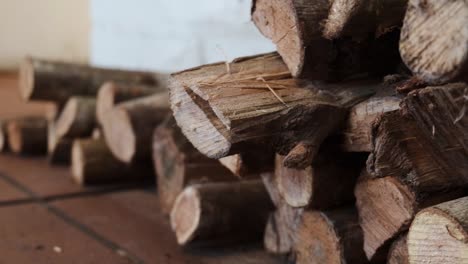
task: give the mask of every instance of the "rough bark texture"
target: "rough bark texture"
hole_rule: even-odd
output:
[[[326,263],[367,263],[366,258],[362,248],[363,241],[361,229],[358,222],[358,217],[355,208],[348,208],[329,211],[307,211],[303,213],[297,236],[297,240],[294,246],[297,264],[311,264],[315,263],[319,264]]]
[[[375,81],[358,81],[336,84],[315,83],[291,78],[285,65],[276,53],[262,55],[238,59],[227,66],[223,63],[207,65],[173,74],[170,85],[171,93],[171,106],[178,124],[186,136],[200,152],[212,158],[220,158],[241,152],[259,146],[270,146],[285,156],[298,145],[304,147],[306,153],[313,153],[301,160],[292,158],[290,166],[302,166],[310,162],[324,139],[337,128],[344,119],[348,108],[372,95],[379,86]]]
[[[47,120],[43,117],[26,117],[22,118],[14,119],[8,121],[7,125],[8,143],[10,149],[13,153],[25,155],[43,155],[47,153]]]
[[[64,103],[72,96],[95,96],[101,85],[107,81],[113,81],[125,83],[134,83],[152,85],[157,85],[160,81],[161,75],[153,73],[121,70],[96,68],[84,65],[80,65],[68,63],[47,61],[33,58],[26,58],[22,63],[20,69],[20,85],[19,87],[22,98],[26,100],[37,100],[52,101],[60,104]]]
[[[260,241],[263,237],[263,232],[269,213],[273,210],[273,206],[261,181],[245,181],[237,183],[222,183],[200,184],[193,185],[187,188],[178,196],[171,214],[171,225],[176,235],[179,244],[184,245],[217,245],[237,243],[254,242]]]
[[[395,240],[391,245],[387,259],[387,263],[390,264],[410,264],[409,260],[407,242],[407,233],[405,233]]]
[[[167,84],[163,83],[158,83],[158,85],[127,84],[123,83],[111,82],[105,82],[99,90],[97,95],[96,112],[96,116],[98,123],[102,123],[105,117],[105,113],[109,111],[116,105],[125,101],[138,98],[148,96],[155,93],[163,91],[167,89]]]
[[[386,68],[391,68],[400,60],[397,52],[398,38],[398,31],[375,40],[373,36],[366,36],[379,27],[378,22],[382,22],[382,26],[394,18],[400,25],[405,8],[399,3],[404,1],[379,1],[379,4],[369,4],[365,1],[333,1],[331,10],[329,0],[310,1],[298,0],[255,0],[252,6],[252,19],[262,34],[273,41],[293,76],[302,78],[321,79],[339,79],[355,74],[369,71],[378,72]],[[389,15],[375,14],[381,5],[386,7],[394,5],[400,8],[387,9],[393,13],[382,12]],[[384,21],[367,21],[371,16],[380,18]],[[333,38],[340,36],[347,37],[336,40],[328,40],[323,35]],[[359,25],[358,21],[367,22],[366,26]],[[360,40],[354,40],[358,32]],[[324,23],[327,31],[324,35]],[[355,2],[366,2],[361,4]],[[367,16],[362,16],[363,12]]]
[[[126,163],[151,163],[151,148],[154,129],[163,122],[170,112],[168,93],[161,93],[124,102],[118,105],[107,114],[102,126],[106,141],[111,151],[116,158]]]
[[[57,137],[62,138],[79,138],[90,137],[96,125],[96,99],[91,97],[87,97],[73,96],[68,100],[60,114],[56,122],[55,126]]]
[[[373,144],[375,148],[368,160],[368,171],[375,177],[393,176],[402,178],[422,191],[434,191],[466,186],[468,182],[468,127],[467,101],[468,87],[464,82],[437,87],[430,87],[412,92],[402,102],[400,111],[384,114],[374,129],[373,136]]]
[[[69,164],[71,160],[71,151],[73,140],[70,138],[63,138],[58,136],[56,132],[56,126],[54,120],[48,120],[48,135],[47,139],[48,153],[48,161],[52,164]]]
[[[71,159],[72,163],[71,170],[74,180],[81,185],[98,184],[112,183],[124,181],[138,181],[147,178],[154,177],[151,167],[139,166],[129,166],[117,160],[112,154],[102,139],[78,139],[73,142]]]
[[[284,157],[277,155],[275,170],[279,192],[287,204],[294,207],[307,207],[315,209],[326,209],[335,208],[344,204],[352,203],[354,199],[353,193],[355,183],[361,170],[365,163],[365,155],[354,154],[350,153],[342,153],[329,149],[325,149],[319,153],[316,161],[303,170],[286,168],[283,164]]]
[[[408,7],[405,17],[400,40],[400,50],[401,56],[406,65],[420,78],[429,83],[438,84],[459,79],[467,80],[468,66],[468,3],[464,0],[409,0]]]
[[[184,136],[173,120],[161,125],[155,130],[153,138],[153,162],[157,177],[157,190],[160,203],[160,207],[165,213],[169,214],[178,195],[186,186],[197,183],[215,182],[224,181],[232,181],[237,180],[230,171],[220,164],[219,160],[210,159],[198,152]]]
[[[402,181],[395,177],[388,177],[373,179],[364,175],[356,186],[355,190],[356,202],[357,208],[359,212],[360,222],[364,235],[364,250],[369,260],[374,261],[383,261],[387,257],[387,253],[392,240],[402,233],[408,230],[410,224],[417,212],[425,207],[465,195],[467,191],[459,190],[450,190],[443,193],[432,194],[425,193],[413,187],[410,183]]]
[[[442,263],[447,264],[464,263],[468,263],[468,197],[464,197],[459,199],[443,203],[424,210],[417,215],[411,226],[408,236],[408,250],[410,263]]]

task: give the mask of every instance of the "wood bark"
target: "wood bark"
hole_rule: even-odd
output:
[[[468,181],[468,121],[467,106],[468,102],[465,97],[468,92],[468,86],[462,82],[438,87],[430,87],[412,92],[403,100],[400,111],[385,113],[373,129],[373,143],[375,147],[369,158],[367,166],[373,177],[381,177],[388,176],[399,177],[409,182],[423,191],[434,191],[467,186]]]
[[[97,95],[96,110],[96,116],[98,123],[103,123],[104,117],[106,112],[110,111],[114,106],[125,101],[142,97],[148,96],[155,93],[163,91],[167,88],[165,83],[158,83],[158,85],[153,85],[131,84],[112,82],[105,82],[99,90]]]
[[[389,21],[396,20],[396,25],[400,24],[404,14],[404,1],[379,1],[377,5],[366,0],[343,1],[339,0],[332,1],[324,0],[315,1],[293,0],[255,0],[252,6],[252,19],[255,24],[262,34],[273,41],[293,76],[302,78],[321,79],[338,79],[362,72],[383,70],[382,63],[382,56],[386,56],[385,64],[391,68],[400,60],[396,51],[398,43],[398,31],[376,40],[372,34],[381,24],[386,29],[395,25]],[[383,21],[374,21],[370,18],[380,18]],[[324,36],[332,39],[342,37],[337,40],[327,40]],[[382,33],[387,31],[381,28]],[[354,40],[359,37],[358,41]]]
[[[400,50],[401,56],[406,65],[420,78],[428,83],[437,84],[444,83],[459,79],[464,80],[468,80],[467,76],[468,70],[468,38],[468,3],[463,0],[409,0],[408,7],[404,20],[401,34],[400,45]]]
[[[22,62],[19,73],[20,83],[19,87],[22,98],[26,100],[39,100],[52,101],[60,104],[64,103],[72,96],[95,96],[101,85],[107,81],[113,81],[125,83],[134,83],[152,85],[158,84],[165,77],[155,73],[100,68],[68,63],[47,61],[29,57]]]
[[[163,122],[170,112],[168,93],[160,93],[128,101],[120,104],[106,114],[105,122],[101,124],[107,144],[116,158],[126,163],[151,163],[151,148],[154,129]]]
[[[42,155],[47,153],[47,120],[43,117],[22,117],[24,118],[13,119],[8,121],[7,125],[8,143],[10,150],[14,153],[24,155]]]
[[[103,139],[76,139],[73,143],[71,154],[71,170],[73,178],[76,182],[82,185],[101,184],[131,181],[139,181],[148,178],[155,177],[150,166],[130,166],[116,159],[112,154],[106,145]]]
[[[408,236],[408,245],[409,263],[442,263],[446,264],[463,263],[468,263],[468,197],[464,197],[459,199],[442,203],[426,209],[418,214],[412,224]]]
[[[403,181],[396,177],[371,178],[367,176],[363,176],[356,186],[355,191],[356,201],[356,205],[359,212],[360,222],[364,236],[364,250],[369,260],[374,261],[383,261],[387,256],[388,250],[392,240],[402,233],[407,231],[416,213],[425,207],[466,195],[466,191],[457,189],[449,189],[444,192],[430,193],[425,192],[413,186],[409,180]]]
[[[91,97],[73,96],[68,100],[60,114],[56,122],[55,126],[57,137],[62,138],[81,138],[90,137],[96,125],[96,99]]]
[[[348,208],[329,211],[307,211],[303,213],[297,236],[297,240],[294,246],[297,264],[330,263],[367,263],[366,258],[362,248],[363,240],[362,231],[359,225],[357,211],[353,208]]]
[[[354,153],[341,153],[337,151],[331,151],[327,150],[319,153],[317,160],[306,168],[301,170],[288,168],[283,165],[283,156],[278,155],[276,161],[275,172],[279,191],[286,203],[293,207],[307,207],[317,209],[326,209],[335,208],[342,205],[353,202],[354,196],[353,197],[354,186],[361,170],[365,163],[365,156]]]
[[[387,259],[387,263],[390,264],[409,264],[408,248],[407,243],[407,233],[405,233],[393,242],[390,248],[389,253]]]
[[[237,180],[230,171],[220,164],[219,160],[210,159],[198,152],[185,137],[172,119],[166,123],[161,125],[155,130],[153,138],[153,162],[157,177],[157,191],[161,210],[165,213],[169,214],[177,197],[184,188],[191,184],[223,181],[227,182]]]
[[[54,120],[48,120],[48,132],[47,141],[48,159],[49,163],[54,164],[69,164],[71,159],[71,151],[73,140],[68,138],[59,137],[56,132],[56,125]]]
[[[182,245],[215,245],[252,242],[256,242],[261,240],[263,236],[263,232],[269,213],[273,210],[273,206],[261,181],[245,181],[237,183],[221,183],[199,184],[193,185],[187,188],[178,196],[171,214],[171,225],[176,235],[178,243]]]
[[[220,158],[242,152],[249,149],[269,146],[285,156],[298,145],[298,147],[289,158],[289,167],[305,167],[313,158],[323,140],[338,127],[345,118],[348,108],[372,95],[381,86],[373,81],[358,81],[336,84],[327,84],[295,79],[291,78],[285,65],[276,53],[238,59],[227,66],[223,63],[207,65],[173,74],[170,85],[171,93],[171,106],[178,124],[186,136],[200,152],[212,158]]]
[[[7,125],[6,127],[7,122],[5,121],[0,121],[0,152],[5,152],[9,150],[8,142]]]

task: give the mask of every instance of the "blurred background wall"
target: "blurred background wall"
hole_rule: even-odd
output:
[[[64,60],[76,62],[85,62],[89,61],[90,48],[90,6],[88,0],[0,0],[0,70],[14,70],[17,66],[21,58],[27,54],[47,58],[59,60]]]

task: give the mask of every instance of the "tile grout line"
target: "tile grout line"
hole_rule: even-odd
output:
[[[30,203],[35,202],[43,207],[66,223],[81,232],[90,237],[119,255],[128,259],[133,263],[138,264],[144,264],[145,262],[134,254],[108,239],[103,236],[99,234],[91,228],[83,224],[69,216],[65,212],[47,202],[55,200],[49,200],[42,198],[21,183],[1,172],[0,173],[0,178],[19,190],[28,195],[31,198],[26,199],[24,203]],[[21,202],[18,204],[22,204]]]

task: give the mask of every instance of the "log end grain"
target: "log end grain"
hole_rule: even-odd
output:
[[[131,119],[127,111],[119,108],[115,108],[106,114],[105,119],[104,131],[105,135],[105,139],[111,151],[117,159],[122,161],[127,162],[131,161],[134,156],[136,152],[136,138]]]
[[[196,236],[196,232],[199,225],[202,212],[201,211],[200,196],[196,188],[188,187],[178,196],[174,204],[173,210],[171,212],[171,226],[175,233],[177,240],[180,245],[184,245],[188,243]]]
[[[27,101],[30,99],[33,92],[34,86],[34,69],[33,60],[31,57],[28,57],[24,58],[20,65],[19,72],[19,91],[22,99],[26,100]]]
[[[55,128],[56,130],[57,136],[61,138],[66,137],[89,137],[96,124],[95,120],[96,104],[96,100],[91,97],[86,97],[74,96],[69,99],[65,105],[63,109],[56,122]]]
[[[8,121],[7,127],[8,139],[8,144],[10,149],[13,153],[30,155],[41,155],[47,153],[47,120],[43,117],[29,117],[13,120]]]

